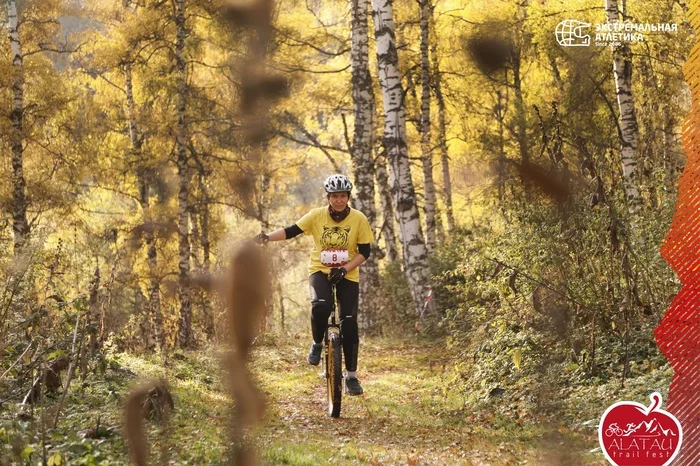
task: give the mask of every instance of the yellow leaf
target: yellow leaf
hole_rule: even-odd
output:
[[[614,331],[615,327],[616,327],[614,322],[611,322],[611,327]]]
[[[519,370],[522,359],[522,350],[519,348],[514,351],[513,356],[513,362],[517,369]]]
[[[29,459],[34,450],[31,446],[26,446],[21,453],[21,457],[24,459]]]
[[[48,466],[60,466],[62,463],[62,457],[60,453],[57,453],[53,455],[48,459]]]

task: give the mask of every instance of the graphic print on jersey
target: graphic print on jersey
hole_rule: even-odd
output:
[[[330,227],[327,225],[322,226],[324,230],[321,238],[321,245],[322,249],[347,249],[349,244],[349,233],[352,227],[344,227],[334,226]]]

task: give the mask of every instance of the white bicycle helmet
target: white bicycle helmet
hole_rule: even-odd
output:
[[[352,184],[349,179],[345,176],[341,174],[334,174],[327,178],[324,182],[324,186],[326,193],[351,192],[352,188]]]

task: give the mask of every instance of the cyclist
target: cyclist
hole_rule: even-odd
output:
[[[359,266],[369,258],[373,234],[366,216],[348,205],[352,188],[350,180],[345,175],[335,174],[327,178],[324,183],[328,206],[313,209],[294,224],[284,229],[279,229],[268,234],[262,233],[255,237],[255,242],[279,241],[293,238],[302,233],[313,236],[314,241],[309,264],[309,278],[311,298],[311,322],[313,341],[307,359],[310,365],[318,365],[321,359],[322,343],[332,309],[331,284],[335,284],[339,305],[340,325],[343,338],[343,350],[347,372],[345,378],[345,392],[352,396],[364,393],[356,374],[359,343],[357,317],[359,290]]]

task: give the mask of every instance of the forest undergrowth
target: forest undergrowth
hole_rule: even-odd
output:
[[[263,336],[255,346],[251,368],[269,402],[264,424],[249,435],[265,464],[311,465],[315,464],[428,465],[605,464],[597,447],[596,424],[606,405],[621,398],[642,398],[653,377],[662,386],[667,384],[670,371],[661,369],[629,381],[623,391],[616,382],[564,392],[560,414],[517,414],[517,395],[508,391],[468,393],[460,379],[458,351],[450,350],[441,342],[418,338],[397,340],[365,339],[361,346],[360,375],[366,393],[360,397],[345,397],[340,420],[327,417],[324,386],[319,369],[305,364],[305,341]],[[41,425],[42,413],[51,421],[60,397],[46,398],[30,412],[14,403],[5,403],[0,410],[0,452],[3,464],[40,464],[43,456],[49,464],[103,465],[128,464],[122,424],[122,405],[130,387],[145,377],[164,377],[170,384],[175,406],[168,428],[150,422],[151,461],[165,454],[171,464],[226,464],[230,458],[230,427],[234,408],[226,392],[215,346],[197,351],[173,354],[165,365],[160,355],[138,356],[109,351],[102,367],[76,382],[67,397],[56,429]]]

